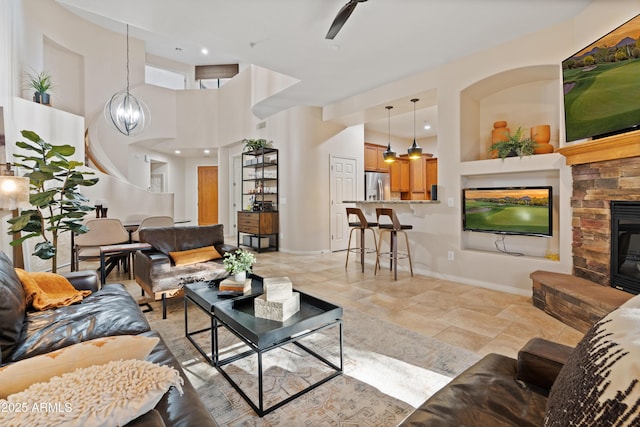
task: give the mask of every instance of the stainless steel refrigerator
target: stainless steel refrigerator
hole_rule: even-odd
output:
[[[370,172],[365,172],[365,200],[390,200],[390,173]]]

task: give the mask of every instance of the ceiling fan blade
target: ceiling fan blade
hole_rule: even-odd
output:
[[[334,19],[327,34],[325,38],[328,39],[332,39],[336,36],[352,13],[356,6],[359,2],[368,1],[366,0],[351,0],[342,7]]]

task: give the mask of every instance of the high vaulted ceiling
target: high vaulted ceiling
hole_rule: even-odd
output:
[[[325,36],[335,16],[346,0],[56,0],[71,11],[95,23],[122,33],[129,23],[131,36],[145,40],[147,53],[194,65],[233,63],[254,64],[300,79],[300,83],[282,93],[273,101],[275,109],[283,109],[297,105],[323,106],[413,74],[488,48],[566,20],[580,12],[592,0],[371,0],[360,2],[335,39],[327,40]],[[208,49],[208,55],[201,54],[202,48]],[[382,125],[386,133],[386,119]]]

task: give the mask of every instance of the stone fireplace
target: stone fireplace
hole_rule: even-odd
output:
[[[567,157],[567,164],[572,165],[573,191],[571,200],[572,218],[573,274],[605,286],[611,286],[612,261],[611,252],[612,233],[611,226],[611,201],[640,201],[640,130],[625,134],[570,146],[557,150]]]

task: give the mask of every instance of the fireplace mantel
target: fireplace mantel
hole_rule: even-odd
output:
[[[556,151],[565,156],[567,165],[587,164],[595,162],[640,156],[640,130],[638,130],[582,143],[578,143],[557,149]]]

